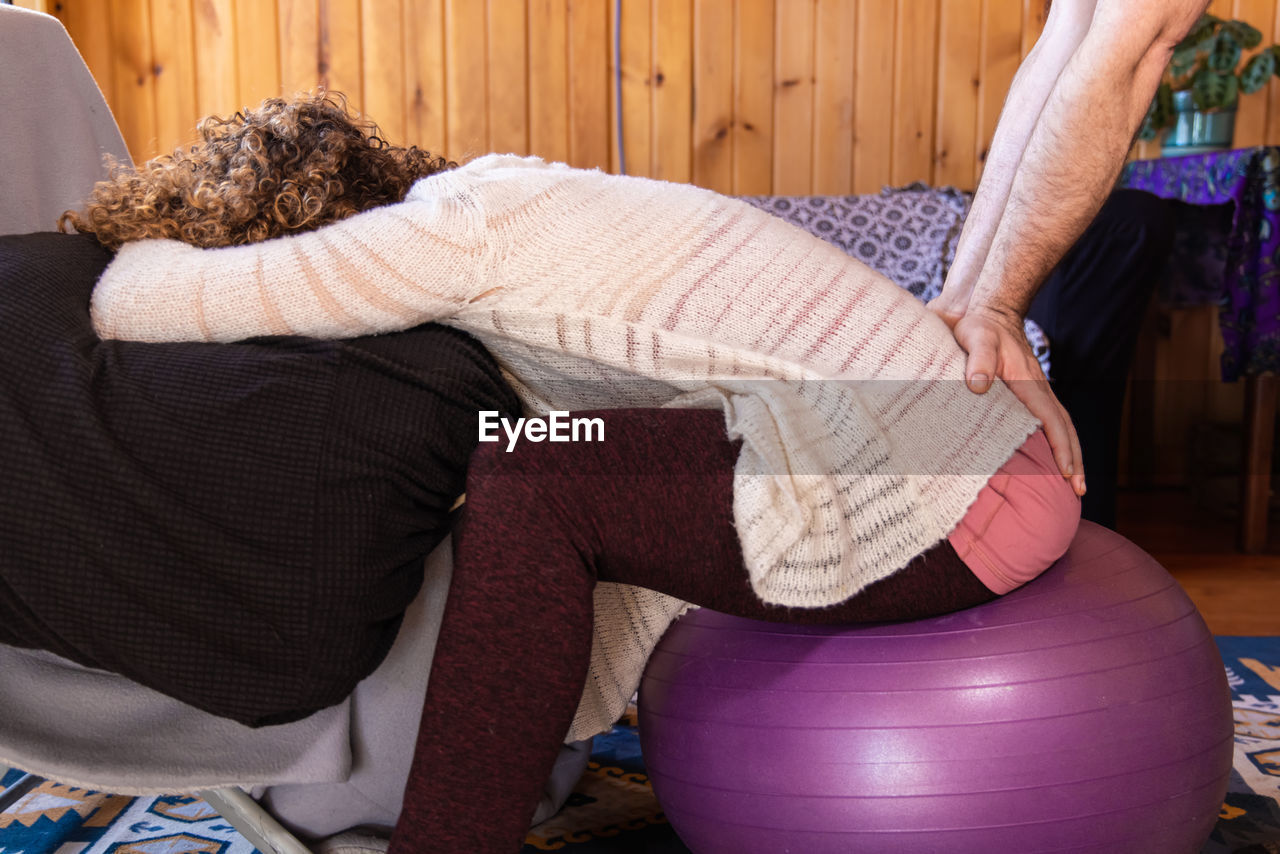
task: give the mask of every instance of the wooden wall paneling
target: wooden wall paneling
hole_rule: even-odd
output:
[[[550,161],[567,162],[569,158],[568,38],[568,0],[530,0],[528,16],[529,41],[528,45],[530,152]]]
[[[737,0],[733,35],[734,51],[734,122],[732,130],[733,192],[737,194],[771,194],[773,186],[772,166],[773,156],[773,111],[775,14],[775,0]]]
[[[1025,58],[1035,44],[1043,30],[1046,18],[1046,0],[1023,0],[1022,21],[1022,34],[1020,52],[1021,57]]]
[[[361,49],[361,0],[321,0],[319,10],[319,39],[321,82],[327,89],[344,94],[355,109],[364,112]]]
[[[853,182],[855,193],[876,193],[890,181],[892,138],[891,114],[893,99],[894,42],[891,34],[895,32],[896,4],[879,0],[858,0],[858,12],[856,38],[854,156]]]
[[[404,0],[404,77],[407,100],[405,133],[406,142],[417,145],[435,154],[444,153],[446,136],[445,55],[443,0]]]
[[[156,95],[156,131],[159,151],[166,152],[196,140],[195,126],[201,115],[197,103],[197,62],[191,0],[152,0],[151,15]]]
[[[109,104],[115,104],[113,52],[110,25],[110,5],[99,0],[61,0],[55,10]]]
[[[1224,18],[1228,18],[1232,17],[1233,8],[1233,0],[1211,0],[1206,10],[1209,13]]]
[[[1129,156],[1128,160],[1137,160],[1158,158],[1161,154],[1161,144],[1159,139],[1149,141],[1139,140],[1135,142]]]
[[[485,4],[471,0],[445,0],[446,52],[446,153],[451,160],[460,161],[488,152],[486,61],[484,46],[487,28]]]
[[[34,11],[49,14],[53,11],[50,7],[48,0],[13,0],[13,5]]]
[[[612,2],[607,4],[606,16],[608,29],[609,47],[607,62],[608,123],[608,137],[609,157],[607,171],[613,174],[621,173],[619,162],[620,143],[619,134],[621,130],[618,119],[622,106],[620,99],[619,84],[622,60],[621,53],[619,3]]]
[[[239,83],[236,102],[239,106],[255,107],[265,98],[282,95],[278,32],[278,10],[276,0],[235,0],[235,16],[237,56],[236,60]]]
[[[935,88],[938,60],[938,0],[897,0],[898,9],[895,30],[895,68],[894,72],[890,180],[895,186],[916,181],[931,183],[934,144]]]
[[[621,118],[617,171],[627,174],[647,176],[652,174],[652,145],[653,47],[654,41],[652,33],[653,13],[651,0],[622,0],[620,11]]]
[[[272,94],[310,89],[325,81],[379,121],[393,142],[403,138],[456,157],[498,148],[618,170],[617,149],[625,150],[627,172],[702,183],[732,193],[877,191],[882,185],[918,178],[973,188],[1016,67],[1044,26],[1041,0],[621,0],[621,131],[615,124],[610,0],[62,0],[44,3],[64,22],[108,99],[134,153],[142,159],[189,140],[198,115],[229,112]],[[1280,143],[1280,80],[1241,104],[1236,144]],[[1266,45],[1280,40],[1280,17],[1275,0],[1216,0],[1210,10],[1249,21],[1267,33]],[[1158,145],[1144,145],[1134,154],[1156,156]]]
[[[934,166],[933,183],[940,185],[949,185],[968,190],[974,189],[980,82],[980,25],[982,0],[946,0],[941,5],[939,27],[939,54]]]
[[[107,16],[110,36],[113,91],[107,96],[126,143],[135,162],[143,162],[159,153],[155,116],[155,77],[152,71],[154,62],[150,38],[150,13],[148,0],[110,0],[110,10]]]
[[[1266,89],[1264,97],[1267,103],[1266,140],[1267,144],[1275,144],[1280,141],[1280,81],[1273,77]],[[1264,44],[1270,44],[1280,43],[1280,11],[1275,16],[1272,29],[1264,32]]]
[[[1268,103],[1266,90],[1241,97],[1236,116],[1234,147],[1251,147],[1263,144],[1267,136],[1267,119]],[[1265,34],[1274,31],[1276,15],[1276,0],[1235,0],[1231,17],[1248,22]],[[1245,56],[1251,56],[1274,43],[1264,35],[1264,39],[1258,48],[1247,52]],[[1274,85],[1274,78],[1268,86]]]
[[[282,91],[291,93],[315,89],[320,84],[320,23],[319,0],[278,0],[279,65]]]
[[[733,0],[702,0],[694,6],[693,148],[693,167],[692,179],[695,184],[728,194],[733,192],[733,168],[734,50],[733,38],[735,10]]]
[[[522,0],[489,0],[487,63],[489,146],[491,151],[524,155],[529,152],[528,69],[528,49],[529,39],[526,1]]]
[[[361,107],[366,116],[377,122],[384,138],[395,144],[403,144],[408,136],[405,82],[405,48],[403,36],[403,0],[378,0],[364,3],[360,6]]]
[[[654,59],[652,113],[652,177],[668,181],[689,182],[692,176],[692,76],[693,32],[692,5],[685,0],[654,0],[652,33],[654,40]]]
[[[609,141],[609,93],[608,60],[611,44],[606,4],[599,0],[569,0],[568,15],[569,67],[569,164],[585,168],[607,168],[610,160]]]
[[[980,82],[977,157],[975,163],[974,186],[980,177],[981,165],[985,161],[1004,100],[1021,59],[1022,27],[1022,0],[984,0],[982,16],[982,45],[980,55]]]
[[[856,47],[856,5],[845,0],[818,0],[816,12],[813,174],[813,193],[839,195],[851,193],[853,185],[853,127],[855,104],[854,93],[854,55]]]
[[[196,107],[199,115],[231,115],[239,106],[238,99],[239,89],[234,0],[193,0],[193,22],[196,59],[199,71],[196,83]]]
[[[801,195],[813,192],[813,156],[815,125],[814,102],[816,0],[778,0],[776,10],[774,113],[775,119],[773,173],[774,192],[783,195]]]

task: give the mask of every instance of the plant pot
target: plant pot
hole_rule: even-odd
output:
[[[1173,103],[1175,122],[1164,139],[1162,150],[1163,156],[1179,156],[1228,149],[1232,145],[1236,112],[1236,107],[1201,112],[1194,107],[1191,91],[1173,92]]]

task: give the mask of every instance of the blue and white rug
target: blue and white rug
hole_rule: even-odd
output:
[[[1217,641],[1226,666],[1233,699],[1236,745],[1232,779],[1227,797],[1212,837],[1201,854],[1280,854],[1280,637],[1218,637]]]
[[[142,798],[103,794],[45,781],[0,815],[0,854],[143,854],[253,854],[254,848],[203,800],[185,795]],[[12,771],[6,784],[22,775]]]

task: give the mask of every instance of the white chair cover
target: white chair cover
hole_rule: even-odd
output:
[[[67,209],[81,206],[95,182],[107,176],[103,155],[111,155],[126,164],[132,164],[125,142],[100,90],[64,28],[56,18],[17,7],[0,4],[0,158],[4,174],[0,196],[0,235],[55,230],[58,217]]]

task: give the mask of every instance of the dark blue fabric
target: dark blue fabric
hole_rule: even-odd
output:
[[[1126,384],[1144,314],[1164,262],[1172,246],[1175,224],[1172,203],[1137,190],[1123,190],[1113,193],[1085,233],[1044,282],[1027,315],[1043,328],[1050,341],[1053,390],[1072,418],[1081,442],[1088,489],[1082,503],[1082,518],[1114,528],[1119,440]]]

